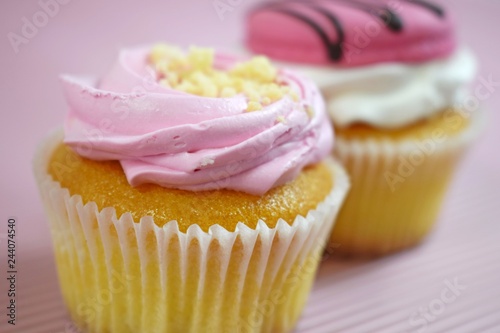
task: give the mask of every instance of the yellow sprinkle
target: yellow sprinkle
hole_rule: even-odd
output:
[[[162,44],[153,46],[149,59],[151,64],[159,74],[160,84],[192,94],[209,97],[231,97],[243,92],[248,102],[248,111],[254,111],[262,109],[263,105],[268,105],[288,95],[296,101],[300,100],[297,93],[285,84],[278,83],[277,70],[266,57],[258,56],[246,61],[237,64],[227,71],[214,68],[214,50],[205,48],[191,47],[187,53],[176,47]]]
[[[286,123],[286,118],[282,115],[281,115],[277,117],[276,120],[281,123]]]
[[[175,89],[189,93],[197,95],[200,95],[201,89],[191,82],[189,81],[184,81],[175,87]]]
[[[177,58],[171,58],[169,62],[169,66],[168,70],[171,71],[176,71],[180,72],[189,71],[191,67],[189,61],[185,57],[179,58],[175,57]]]
[[[234,86],[233,79],[229,76],[227,72],[217,71],[213,71],[213,72],[212,76],[215,84],[221,89],[225,87]]]
[[[231,97],[236,95],[237,93],[236,89],[235,89],[232,87],[223,87],[220,93],[221,98],[222,97]]]
[[[179,75],[177,73],[173,72],[169,72],[168,74],[167,72],[167,76],[166,78],[170,86],[175,87],[179,82]]]
[[[246,62],[238,64],[230,71],[231,74],[237,76],[244,78],[253,78],[253,79],[263,83],[266,82],[273,82],[276,78],[277,71],[272,65],[266,57],[261,56],[257,56]]]
[[[309,118],[312,118],[314,115],[314,110],[310,105],[306,105],[305,108],[306,113],[308,114]]]
[[[293,101],[297,102],[301,99],[299,99],[299,94],[298,96],[297,92],[293,91],[292,90],[289,94],[291,97]]]
[[[202,91],[202,94],[200,95],[207,97],[218,97],[219,95],[218,90],[216,85],[212,83],[208,83],[201,86],[200,87]]]
[[[150,55],[150,61],[153,63],[157,63],[162,60],[169,58],[179,58],[183,57],[183,53],[181,49],[177,47],[172,46],[165,44],[156,44],[152,49]]]
[[[242,92],[243,90],[244,85],[245,81],[244,79],[236,77],[231,77],[232,86],[238,91]]]
[[[243,90],[244,93],[250,101],[260,101],[260,97],[262,95],[258,92],[257,87],[253,84],[249,82],[245,82]]]
[[[283,97],[284,94],[281,88],[275,83],[270,83],[272,84],[267,84],[265,87],[265,96],[270,98],[273,101],[275,101]]]
[[[209,69],[213,67],[213,61],[214,53],[213,49],[193,47],[191,47],[187,58],[192,67],[196,69],[201,70]]]
[[[248,112],[257,111],[262,109],[262,105],[259,102],[251,101],[249,102],[248,103],[247,110]]]
[[[187,79],[199,85],[204,85],[210,83],[211,83],[211,79],[203,72],[199,70],[196,70],[188,75]]]

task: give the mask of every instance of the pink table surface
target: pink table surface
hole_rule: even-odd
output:
[[[36,145],[47,132],[61,124],[66,110],[57,77],[62,72],[100,75],[111,65],[121,47],[163,40],[182,45],[196,44],[230,48],[238,45],[242,37],[242,18],[247,8],[254,3],[249,0],[231,1],[234,6],[220,18],[210,0],[168,1],[91,1],[73,0],[61,6],[56,14],[15,52],[7,39],[10,32],[20,34],[24,17],[30,19],[42,9],[39,1],[25,1],[1,1],[0,6],[2,36],[0,52],[1,81],[0,180],[0,331],[29,333],[66,332],[67,318],[58,289],[51,249],[50,236],[31,170],[31,161]],[[424,244],[410,251],[373,261],[350,261],[328,260],[322,264],[315,287],[296,332],[500,332],[500,189],[500,129],[500,117],[496,109],[500,104],[500,92],[496,91],[483,103],[489,118],[487,129],[479,142],[463,163],[448,196],[437,229]],[[500,68],[496,62],[500,59],[499,24],[500,2],[495,0],[448,0],[458,15],[460,38],[476,52],[481,65],[480,76],[500,81]],[[7,219],[11,216],[17,219],[17,252],[18,268],[17,326],[7,325],[6,240]],[[453,301],[426,316],[413,317],[415,312],[437,304],[443,289],[456,280],[464,287]]]

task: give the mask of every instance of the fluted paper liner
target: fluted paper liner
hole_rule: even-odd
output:
[[[443,198],[458,161],[483,128],[484,122],[484,114],[473,115],[467,128],[439,143],[435,142],[433,150],[427,145],[427,154],[411,140],[377,140],[373,139],[357,140],[337,137],[334,154],[347,170],[351,180],[351,188],[337,219],[330,242],[338,248],[338,253],[375,256],[397,251],[417,244],[428,234],[436,221]]]
[[[137,224],[128,213],[118,219],[112,206],[99,210],[95,202],[83,203],[79,195],[70,196],[69,191],[61,187],[46,171],[51,152],[60,141],[62,134],[58,132],[47,140],[39,150],[35,162],[35,172],[50,223],[60,282],[63,295],[75,324],[85,332],[99,333],[212,332],[288,332],[293,329],[307,298],[324,245],[327,241],[336,215],[349,186],[346,174],[338,165],[332,163],[335,185],[326,199],[304,217],[298,215],[291,225],[280,219],[275,228],[270,228],[260,220],[254,230],[239,222],[233,233],[214,223],[206,233],[197,225],[191,225],[185,233],[180,231],[176,220],[159,227],[155,225],[152,217],[143,217]]]

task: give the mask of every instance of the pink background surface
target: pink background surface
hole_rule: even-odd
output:
[[[1,1],[0,6],[2,37],[0,50],[1,82],[0,112],[1,116],[0,145],[1,159],[0,242],[0,332],[64,332],[65,314],[58,291],[51,251],[50,236],[31,170],[31,161],[36,145],[47,133],[62,123],[66,109],[57,76],[61,73],[99,75],[108,69],[122,47],[162,40],[182,45],[196,44],[230,48],[239,45],[242,37],[242,16],[253,1],[243,0],[221,21],[210,0],[168,1],[92,1],[74,0],[61,6],[58,13],[25,45],[21,45],[16,55],[7,38],[9,31],[20,34],[23,17],[31,18],[41,8],[38,1]],[[438,297],[445,281],[457,277],[467,285],[467,291],[422,330],[428,332],[457,331],[470,332],[485,331],[500,332],[500,297],[498,285],[500,281],[500,204],[500,167],[499,132],[500,118],[497,109],[500,105],[500,91],[496,91],[483,107],[488,111],[489,123],[484,135],[463,163],[450,192],[436,232],[419,248],[380,260],[368,262],[341,262],[330,260],[323,264],[308,307],[297,332],[388,332],[417,331],[417,327],[411,326],[408,319],[412,312]],[[480,64],[480,75],[486,78],[491,75],[495,81],[500,82],[500,46],[498,42],[500,2],[493,0],[449,0],[458,16],[460,39],[476,51]],[[7,220],[11,215],[17,218],[17,253],[19,277],[18,322],[17,327],[7,327],[5,323],[6,286],[5,282],[6,246],[5,235]]]

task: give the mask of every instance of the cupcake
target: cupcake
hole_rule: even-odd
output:
[[[62,83],[69,110],[63,130],[56,131],[39,148],[34,164],[35,172],[50,224],[62,294],[75,325],[84,332],[100,333],[209,332],[291,332],[306,301],[323,250],[338,210],[348,189],[347,173],[328,156],[332,146],[332,132],[321,95],[315,85],[290,71],[273,67],[266,58],[240,59],[205,48],[192,48],[188,51],[160,44],[153,47],[125,50],[109,73],[96,82],[64,75]]]
[[[338,253],[377,256],[407,248],[419,243],[431,230],[436,220],[445,193],[457,163],[480,129],[480,112],[476,112],[478,98],[468,94],[468,87],[474,77],[476,68],[475,59],[469,50],[457,44],[451,14],[441,7],[428,1],[377,1],[368,2],[350,1],[296,1],[267,3],[253,10],[247,17],[246,45],[251,50],[292,66],[306,74],[317,83],[325,98],[328,112],[337,131],[334,154],[344,165],[351,177],[352,187],[336,222],[331,241],[338,245]]]

